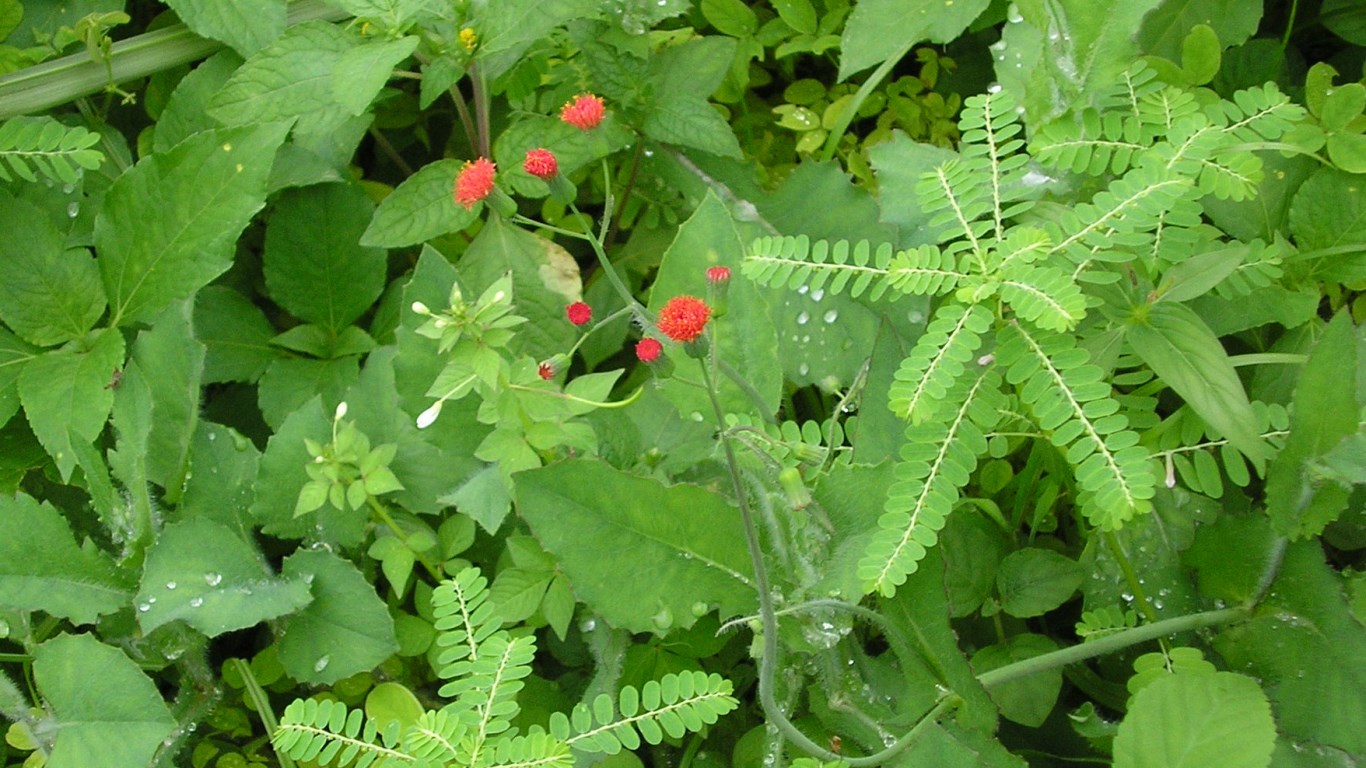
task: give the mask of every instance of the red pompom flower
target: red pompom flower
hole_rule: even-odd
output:
[[[669,299],[659,312],[657,324],[661,332],[669,338],[679,342],[689,342],[695,340],[702,333],[711,314],[711,310],[705,302],[693,296],[681,295]]]
[[[545,181],[551,181],[558,173],[558,167],[557,160],[554,154],[545,148],[538,148],[527,151],[522,168],[529,174]]]
[[[566,314],[570,323],[576,326],[582,326],[586,324],[591,320],[592,314],[592,309],[590,305],[580,301],[569,304],[566,308]]]
[[[455,202],[469,211],[475,204],[485,199],[493,191],[496,167],[494,163],[486,158],[481,157],[473,161],[467,161],[462,167],[456,179],[454,192]]]
[[[605,106],[602,99],[592,94],[584,93],[577,96],[572,100],[564,105],[560,113],[560,119],[564,122],[585,131],[597,127],[601,122],[605,113]]]
[[[706,278],[708,282],[714,285],[719,285],[729,282],[731,275],[731,270],[725,266],[718,265],[710,267],[706,270]]]
[[[553,379],[556,373],[556,368],[553,362],[549,360],[538,363],[538,374],[541,379],[545,380],[549,380]]]
[[[635,351],[636,355],[641,362],[651,363],[659,359],[662,349],[662,344],[654,338],[646,337],[637,342],[635,346]]]

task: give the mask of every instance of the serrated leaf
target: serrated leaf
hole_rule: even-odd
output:
[[[1043,723],[1055,706],[1062,684],[1062,672],[1056,668],[989,688],[988,693],[998,706],[1003,717],[1017,723],[1030,727],[1037,727]],[[972,670],[978,674],[1057,650],[1057,644],[1051,637],[1030,633],[1013,635],[1008,641],[983,648],[971,657]]]
[[[740,158],[741,151],[730,124],[706,101],[721,83],[733,58],[736,43],[732,38],[713,36],[693,39],[684,44],[667,47],[650,61],[650,79],[653,103],[642,127],[644,134],[658,141],[690,147],[721,156]]]
[[[217,0],[168,0],[168,4],[187,26],[198,35],[225,43],[245,58],[270,44],[284,32],[286,24],[286,0],[235,0],[229,3]]]
[[[263,262],[267,291],[277,303],[297,318],[326,328],[334,335],[360,317],[380,295],[385,283],[386,255],[382,249],[361,246],[358,242],[374,208],[360,187],[349,184],[325,184],[284,191],[275,202],[267,223]]]
[[[115,612],[125,605],[131,591],[120,579],[111,558],[101,551],[80,548],[60,510],[21,493],[13,497],[0,495],[0,606],[25,611],[40,611],[81,624],[93,624],[98,616]]]
[[[171,307],[159,317],[152,329],[140,333],[132,349],[131,357],[142,369],[151,396],[153,422],[147,445],[147,478],[165,488],[167,502],[178,503],[189,466],[190,442],[197,428],[201,397],[201,375],[204,368],[205,347],[194,339],[189,306],[187,302]]]
[[[1217,672],[1213,674],[1172,674],[1153,681],[1134,696],[1114,740],[1114,765],[1118,768],[1236,768],[1269,764],[1276,737],[1276,728],[1266,696],[1251,678],[1229,672]]]
[[[65,249],[63,236],[44,213],[30,203],[0,193],[0,230],[6,233],[0,241],[0,317],[17,335],[36,345],[51,346],[84,336],[105,311],[105,299],[97,268],[86,249]]]
[[[372,585],[352,563],[329,552],[301,550],[285,559],[281,575],[287,579],[301,578],[307,583],[313,599],[305,608],[287,619],[278,641],[280,661],[291,678],[308,684],[327,685],[349,676],[375,668],[398,649],[392,616]]]
[[[285,138],[285,124],[264,124],[240,128],[211,130],[195,134],[164,154],[147,157],[118,178],[107,192],[95,223],[94,236],[100,268],[115,325],[151,320],[174,300],[187,297],[231,266],[235,241],[257,210],[264,205],[266,181],[277,149]]]
[[[332,74],[332,98],[354,115],[359,115],[366,111],[392,75],[393,69],[416,50],[419,39],[413,36],[382,42],[367,42],[348,49],[341,56]]]
[[[738,513],[721,497],[690,485],[662,486],[654,481],[625,474],[594,460],[573,460],[515,475],[519,510],[542,545],[558,559],[576,595],[615,627],[632,631],[656,631],[655,615],[667,607],[675,627],[686,628],[693,623],[692,605],[696,600],[719,605],[723,618],[753,609],[754,602],[752,578]],[[639,562],[651,562],[651,579],[639,578]]]
[[[165,527],[149,552],[136,599],[138,623],[146,633],[172,621],[180,620],[211,637],[242,628],[298,610],[312,601],[307,584],[300,574],[284,580],[273,576],[260,552],[222,524],[202,519],[188,519]]]
[[[319,360],[296,358],[278,358],[268,367],[258,383],[258,403],[267,424],[276,428],[295,411],[315,396],[320,395],[330,404],[340,402],[348,388],[354,385],[359,375],[357,357],[349,356],[341,359]]]
[[[102,431],[113,404],[113,392],[109,385],[115,375],[124,366],[124,339],[117,329],[110,328],[100,332],[85,350],[70,346],[48,352],[27,362],[18,379],[20,398],[34,433],[54,460],[64,480],[69,478],[76,461],[70,445],[73,439],[93,444]]]
[[[20,400],[17,383],[24,365],[39,354],[39,350],[24,342],[4,328],[0,326],[0,426],[4,425],[13,417],[20,407]]]
[[[123,651],[101,643],[91,634],[71,635],[63,634],[44,643],[33,651],[33,673],[38,688],[53,713],[56,742],[45,763],[52,768],[73,768],[96,765],[149,765],[165,737],[178,725],[151,679]]]
[[[996,576],[996,584],[1001,597],[1001,609],[1013,616],[1025,618],[1041,615],[1059,606],[1073,595],[1084,579],[1086,573],[1076,561],[1050,550],[1035,548],[1024,548],[1011,553],[1001,561]]]
[[[281,353],[269,343],[276,333],[264,313],[242,294],[226,286],[213,285],[200,290],[195,299],[194,324],[195,337],[205,346],[203,384],[237,381],[254,382]]]
[[[394,248],[413,245],[443,234],[462,230],[473,222],[482,206],[477,206],[470,210],[456,204],[453,197],[454,183],[462,165],[461,160],[445,159],[428,164],[404,181],[380,203],[360,240],[361,245]]]

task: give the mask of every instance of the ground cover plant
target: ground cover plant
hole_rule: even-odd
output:
[[[11,766],[836,766],[900,765],[1353,766],[1366,757],[1366,331],[1366,195],[1366,12],[1347,0],[1277,3],[738,0],[313,0],[0,2],[0,631],[0,764]]]

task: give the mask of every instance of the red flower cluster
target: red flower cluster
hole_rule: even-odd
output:
[[[693,296],[681,295],[670,298],[661,309],[658,316],[657,324],[661,332],[672,340],[680,342],[691,342],[701,335],[712,312],[705,302]]]
[[[462,167],[455,181],[454,194],[455,202],[469,211],[475,204],[483,200],[494,190],[495,164],[486,158],[481,157],[473,161],[467,161]]]
[[[576,326],[582,326],[586,324],[591,320],[592,314],[592,308],[587,304],[581,301],[572,303],[566,307],[566,314],[570,323]]]
[[[545,148],[538,148],[527,151],[523,165],[524,170],[529,174],[545,181],[551,181],[558,173],[558,167],[557,160],[554,154]]]
[[[605,113],[605,105],[601,98],[591,94],[585,93],[577,96],[572,100],[564,105],[560,113],[560,119],[564,122],[585,131],[593,129],[601,123]]]
[[[646,363],[651,363],[659,359],[662,349],[662,345],[657,339],[646,337],[639,340],[635,346],[635,352],[638,359]]]

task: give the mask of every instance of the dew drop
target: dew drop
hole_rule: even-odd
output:
[[[207,436],[208,441],[212,442],[216,440],[216,432],[209,432]]]
[[[219,585],[222,581],[222,574],[211,572],[204,575],[204,579],[209,586],[214,587]]]
[[[994,94],[1002,92],[1002,87],[1000,83],[991,83],[987,89],[988,93]],[[1004,56],[1002,56],[1000,60],[1004,60]]]
[[[203,605],[204,601],[202,597],[195,597],[191,599],[190,598],[189,603],[190,607],[195,608],[201,607]]]
[[[168,581],[165,586],[167,590],[173,590],[177,588],[177,582],[173,581]]]
[[[820,301],[824,298],[825,293],[824,289],[819,289],[811,293],[811,299],[814,301]]]
[[[798,294],[804,295],[808,293],[810,289],[808,285],[802,285],[797,288]]]
[[[824,313],[823,318],[824,322],[828,324],[833,323],[837,320],[838,316],[838,310],[830,310]]]
[[[810,316],[808,312],[803,311],[796,316],[796,321],[798,325],[804,325],[810,320]]]
[[[80,208],[79,202],[73,201],[68,204],[66,209],[68,217],[74,218],[79,214]]]
[[[924,321],[924,314],[918,311],[915,311],[908,313],[907,318],[912,324],[918,324]]]
[[[1008,22],[1013,23],[1019,23],[1024,20],[1023,16],[1016,5],[1012,3],[1008,8],[1007,17]]]
[[[330,656],[324,655],[316,661],[313,668],[315,672],[321,672],[326,669],[330,662]]]
[[[805,376],[809,374],[810,369],[808,363],[802,363],[798,368],[798,372],[800,376]]]
[[[149,611],[152,604],[144,602],[137,605],[137,610],[144,613]]]

